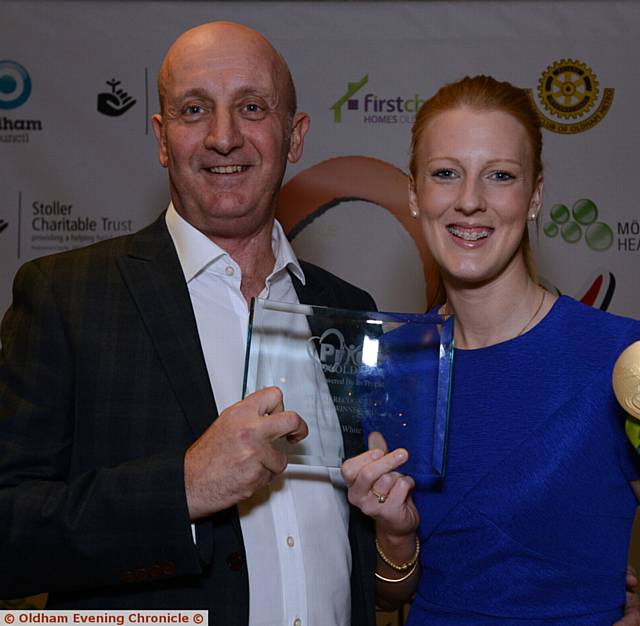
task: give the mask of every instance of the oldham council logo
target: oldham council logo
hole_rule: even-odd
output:
[[[538,79],[537,99],[530,88],[527,92],[536,107],[542,126],[548,130],[562,134],[572,134],[587,131],[604,119],[613,103],[614,88],[605,88],[601,95],[598,77],[588,65],[577,59],[561,59],[550,64]]]
[[[17,108],[27,101],[31,93],[31,80],[28,72],[23,66],[16,62],[9,60],[2,60],[0,63],[0,109],[7,110]]]

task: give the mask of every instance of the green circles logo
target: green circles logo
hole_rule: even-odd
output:
[[[561,231],[561,235],[564,241],[568,243],[576,243],[581,239],[582,233],[580,226],[576,222],[570,221],[562,226]]]
[[[554,223],[559,224],[565,224],[569,220],[570,216],[569,209],[565,205],[561,204],[557,204],[552,207],[551,211],[551,215]]]
[[[589,227],[586,234],[586,239],[587,243],[591,249],[599,251],[607,250],[613,244],[613,233],[610,227],[603,223],[595,223]]]
[[[553,238],[559,235],[566,243],[575,244],[583,238],[589,248],[594,251],[607,251],[613,243],[614,237],[613,231],[608,224],[598,221],[598,209],[596,203],[587,198],[576,200],[571,209],[563,204],[555,204],[549,211],[551,221],[544,224],[543,231],[547,237]]]
[[[581,224],[587,226],[592,224],[596,221],[598,214],[598,210],[594,202],[589,199],[582,199],[575,202],[573,208],[573,214],[576,221]]]

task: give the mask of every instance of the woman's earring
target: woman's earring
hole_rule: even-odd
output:
[[[415,219],[418,217],[418,211],[415,209],[411,209],[410,212],[412,217]]]
[[[536,219],[541,207],[539,203],[537,202],[532,202],[530,206],[530,212],[528,216],[528,220],[532,222],[534,222]]]

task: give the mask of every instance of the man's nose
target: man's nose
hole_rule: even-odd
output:
[[[222,154],[228,154],[234,149],[238,147],[242,144],[243,139],[232,111],[218,110],[214,112],[211,118],[204,144],[207,149],[214,150]]]

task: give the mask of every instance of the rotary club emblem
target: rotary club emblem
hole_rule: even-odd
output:
[[[588,130],[597,124],[606,116],[613,102],[614,88],[604,88],[601,99],[598,78],[588,65],[577,59],[562,59],[549,65],[538,80],[537,101],[532,90],[528,90],[531,98],[537,109],[543,127],[557,133],[572,134]]]

